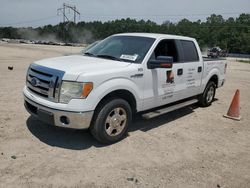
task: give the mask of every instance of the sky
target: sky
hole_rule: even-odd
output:
[[[236,17],[241,13],[250,13],[250,0],[147,0],[89,0],[91,1],[83,0],[0,0],[0,27],[6,26],[23,27],[36,27],[50,24],[55,25],[62,21],[63,17],[61,13],[56,10],[62,7],[63,3],[71,4],[76,6],[81,15],[77,17],[77,21],[105,21],[126,18],[133,18],[140,21],[141,19],[154,21],[160,24],[167,20],[173,22],[177,22],[182,19],[186,18],[192,21],[195,21],[199,19],[204,20],[210,15],[214,13],[223,15],[224,18],[232,17]],[[73,21],[73,13],[67,11],[66,14],[69,19]]]

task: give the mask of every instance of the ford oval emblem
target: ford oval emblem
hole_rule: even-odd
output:
[[[37,78],[33,77],[31,80],[31,85],[35,87],[36,85],[37,87],[38,82]]]

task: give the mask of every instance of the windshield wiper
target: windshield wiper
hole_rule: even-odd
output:
[[[97,55],[96,57],[104,58],[114,60],[121,61],[121,59],[110,55],[100,54],[102,55]]]
[[[95,56],[95,55],[89,52],[85,52],[84,55],[91,56]]]

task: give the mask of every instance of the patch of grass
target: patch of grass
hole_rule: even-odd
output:
[[[237,62],[246,63],[250,64],[250,60],[237,60]]]

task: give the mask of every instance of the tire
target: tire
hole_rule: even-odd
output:
[[[127,101],[126,101],[122,99],[116,98],[115,99],[111,99],[105,102],[98,107],[97,107],[91,127],[90,126],[91,133],[98,141],[104,144],[111,144],[119,141],[124,138],[127,132],[128,127],[131,123],[132,117],[132,111],[130,106]]]
[[[200,95],[198,99],[199,99],[199,103],[202,107],[206,107],[210,106],[214,99],[216,91],[216,86],[214,82],[210,81],[207,85],[203,93],[203,94]]]

